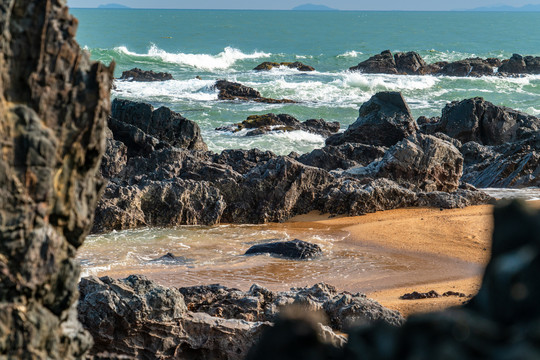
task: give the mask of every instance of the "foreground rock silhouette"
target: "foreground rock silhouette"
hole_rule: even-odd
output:
[[[2,55],[0,68],[0,358],[25,359],[80,359],[92,344],[91,337],[78,323],[75,305],[78,295],[77,287],[79,268],[74,256],[92,225],[94,209],[104,183],[98,176],[97,171],[105,146],[106,119],[110,108],[110,90],[113,68],[89,61],[88,54],[82,53],[74,38],[78,21],[70,15],[64,1],[2,0],[0,4],[0,44]]]
[[[540,270],[540,212],[532,210],[523,203],[516,201],[508,205],[497,207],[494,214],[495,225],[491,260],[486,268],[480,292],[467,305],[436,313],[412,316],[400,327],[392,327],[382,323],[358,327],[349,332],[348,343],[341,352],[317,338],[316,327],[305,321],[282,317],[271,330],[266,330],[259,343],[250,352],[248,359],[293,359],[297,360],[312,359],[491,359],[538,359],[540,355],[540,307],[540,282],[537,277]]]

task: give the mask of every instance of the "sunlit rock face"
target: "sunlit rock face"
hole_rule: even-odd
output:
[[[96,174],[104,148],[106,119],[110,108],[110,90],[113,68],[91,62],[88,55],[83,53],[74,38],[78,21],[69,14],[65,1],[1,0],[0,5],[0,184],[0,358],[8,355],[13,358],[80,358],[91,345],[91,338],[78,323],[75,308],[79,268],[74,259],[75,251],[82,243],[92,223],[94,210],[103,182]]]

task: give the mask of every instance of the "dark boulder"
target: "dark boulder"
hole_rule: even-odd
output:
[[[266,254],[275,255],[291,259],[310,259],[322,256],[322,250],[317,244],[313,244],[297,239],[290,241],[273,241],[278,239],[267,240],[272,242],[254,245],[245,252],[245,255],[249,255]]]
[[[518,54],[513,54],[511,58],[503,62],[499,69],[499,73],[516,74],[522,74],[526,72],[527,66],[522,56]]]
[[[169,253],[166,254],[158,258],[150,260],[150,262],[155,263],[172,264],[179,265],[183,265],[188,263],[192,261],[189,260],[182,256],[177,256],[169,252]]]
[[[10,0],[0,2],[0,39],[2,58],[0,68],[0,336],[0,359],[83,359],[92,343],[91,335],[84,330],[77,319],[76,304],[78,297],[77,283],[79,278],[80,267],[74,256],[92,225],[93,212],[104,182],[98,175],[100,161],[105,149],[105,136],[106,121],[110,108],[110,91],[114,67],[91,61],[88,53],[81,50],[75,39],[78,21],[70,13],[65,1]]]
[[[339,131],[340,126],[339,122],[327,122],[322,119],[311,119],[301,122],[295,118],[287,114],[278,114],[268,113],[270,114],[258,115],[251,115],[241,123],[220,127],[215,130],[237,132],[244,129],[254,129],[247,132],[245,136],[251,136],[262,135],[274,131],[292,131],[301,130],[327,137]]]
[[[287,99],[274,99],[262,97],[261,93],[254,89],[246,86],[239,83],[232,82],[225,80],[219,80],[215,83],[214,87],[219,90],[218,99],[223,100],[231,100],[252,101],[266,103],[295,103],[295,101]]]
[[[121,78],[119,79],[131,81],[147,82],[162,81],[173,80],[173,76],[171,74],[163,72],[159,72],[157,73],[151,70],[150,71],[142,70],[138,68],[134,68],[123,72]]]
[[[391,50],[385,50],[379,54],[375,55],[353,67],[349,68],[349,71],[357,71],[368,74],[398,74],[394,57],[390,51]]]
[[[326,145],[339,145],[345,143],[360,143],[381,146],[391,146],[411,135],[416,133],[418,127],[415,121],[412,117],[410,110],[400,92],[382,92],[376,94],[367,102],[362,105],[359,111],[359,117],[344,133],[331,136],[326,141]]]
[[[493,61],[477,58],[471,58],[453,62],[446,65],[436,74],[440,75],[458,77],[469,77],[490,76],[494,75],[495,66],[493,65]]]
[[[270,70],[275,67],[281,67],[281,66],[299,70],[305,72],[314,71],[316,70],[312,67],[308,65],[304,64],[300,62],[283,62],[279,63],[275,62],[263,62],[253,69],[253,70],[258,71],[266,71]]]
[[[415,52],[409,52],[405,53],[399,52],[394,54],[394,58],[396,66],[397,72],[401,74],[414,75],[423,75],[427,74],[431,71],[428,66],[419,54]]]
[[[540,119],[536,117],[502,106],[497,106],[479,97],[460,101],[456,101],[446,105],[442,112],[442,116],[438,122],[427,123],[422,125],[422,131],[429,134],[441,132],[464,143],[473,141],[486,145],[498,145],[519,140],[526,138],[540,130]]]
[[[173,146],[193,150],[207,150],[207,147],[202,138],[200,128],[196,123],[165,107],[161,107],[156,110],[149,104],[125,100],[115,99],[112,104],[112,108],[111,117],[126,124],[134,126],[141,130],[146,134],[154,137]]]

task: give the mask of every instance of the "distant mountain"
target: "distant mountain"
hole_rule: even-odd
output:
[[[293,8],[292,10],[297,11],[338,11],[338,9],[331,8],[327,6],[323,5],[308,4],[304,4]]]
[[[99,9],[129,9],[129,7],[124,5],[112,3],[108,4],[103,4],[98,6]]]
[[[520,7],[516,7],[508,5],[504,5],[489,7],[481,7],[469,10],[472,11],[478,11],[501,12],[536,12],[540,11],[540,4],[530,4]]]

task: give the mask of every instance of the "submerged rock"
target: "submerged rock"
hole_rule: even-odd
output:
[[[282,241],[259,244],[251,246],[245,253],[245,255],[270,254],[292,259],[310,259],[318,257],[322,255],[322,250],[317,244],[313,244],[297,239],[290,241]],[[277,239],[273,239],[268,241],[279,240]]]
[[[214,87],[219,90],[218,99],[223,100],[232,100],[253,101],[257,102],[277,104],[278,103],[296,103],[295,101],[287,99],[274,99],[262,97],[262,95],[256,90],[252,88],[246,86],[239,83],[232,82],[225,80],[219,80],[215,83]]]
[[[158,262],[168,264],[185,264],[190,262],[190,260],[185,258],[185,257],[180,256],[176,256],[172,253],[168,253],[158,258],[150,260],[150,262]]]
[[[2,57],[0,70],[0,232],[0,359],[79,359],[84,357],[93,340],[77,320],[76,303],[78,296],[77,285],[80,269],[78,262],[74,258],[92,224],[93,212],[104,182],[98,175],[100,161],[105,149],[105,135],[106,121],[110,108],[110,93],[114,64],[108,67],[91,61],[87,52],[82,52],[75,39],[77,20],[70,14],[65,1],[46,1],[12,0],[0,4],[0,38]]]
[[[418,127],[410,112],[410,110],[400,92],[381,92],[376,94],[367,102],[362,105],[359,111],[359,117],[344,133],[331,136],[326,140],[326,144],[335,146],[345,143],[360,143],[379,146],[391,146],[416,132]]]
[[[163,72],[159,72],[157,73],[151,70],[147,71],[148,70],[142,70],[138,68],[134,68],[123,72],[120,79],[125,80],[132,81],[147,82],[162,81],[173,80],[173,76],[171,74]]]
[[[271,113],[263,115],[251,115],[241,123],[217,128],[218,131],[228,131],[237,132],[243,129],[254,129],[247,132],[245,136],[251,136],[262,135],[274,131],[294,131],[301,130],[327,137],[339,131],[340,126],[339,122],[327,122],[322,119],[310,119],[303,122],[298,121],[296,118],[286,114],[277,114],[279,115]]]
[[[275,67],[287,67],[292,69],[296,69],[304,72],[315,71],[315,70],[312,66],[306,65],[302,63],[297,61],[298,62],[283,62],[279,63],[275,62],[264,62],[260,64],[252,70],[259,71],[266,71],[270,70]]]

